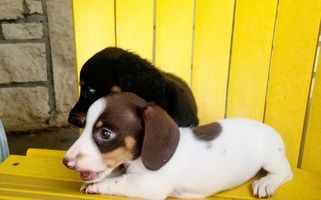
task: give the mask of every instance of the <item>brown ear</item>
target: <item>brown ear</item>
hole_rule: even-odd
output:
[[[143,142],[141,155],[142,161],[145,167],[150,170],[157,170],[167,163],[170,159],[174,153],[178,145],[180,136],[179,130],[177,125],[171,117],[162,109],[153,103],[149,104],[143,112],[143,116],[145,124],[144,134],[144,138]]]

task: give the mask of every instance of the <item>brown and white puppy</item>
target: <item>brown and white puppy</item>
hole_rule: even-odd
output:
[[[86,124],[82,135],[68,151],[65,156],[63,163],[69,168],[80,172],[80,178],[86,182],[82,188],[87,193],[94,193],[126,196],[130,197],[150,199],[163,199],[167,197],[184,198],[203,198],[218,192],[235,187],[254,177],[259,170],[263,168],[267,171],[267,175],[253,183],[253,194],[261,198],[271,196],[280,185],[292,179],[292,173],[288,162],[285,156],[284,144],[279,134],[270,126],[249,119],[235,118],[221,120],[207,125],[191,128],[179,128],[172,118],[162,109],[154,104],[150,104],[133,93],[115,93],[99,99],[89,109]],[[121,164],[125,164],[126,172],[112,171]]]

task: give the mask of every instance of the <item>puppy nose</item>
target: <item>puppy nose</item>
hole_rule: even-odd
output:
[[[69,118],[68,116],[68,121],[69,123],[74,125],[80,128],[83,128],[85,119],[85,115],[87,114],[83,113],[79,114],[80,113],[70,113]]]
[[[68,168],[74,170],[76,167],[76,162],[77,164],[76,160],[73,160],[66,158],[63,159],[63,164]]]

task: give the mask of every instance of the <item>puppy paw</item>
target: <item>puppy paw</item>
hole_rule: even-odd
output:
[[[110,189],[110,184],[107,179],[104,181],[94,183],[86,184],[86,183],[81,187],[81,191],[85,192],[87,194],[101,194],[112,195],[111,188]]]
[[[86,193],[86,190],[87,188],[90,184],[85,183],[81,186],[80,191],[81,192]]]
[[[255,181],[252,185],[253,195],[256,196],[261,199],[262,198],[268,197],[272,197],[274,193],[275,189],[276,191],[277,186],[267,179],[262,178],[262,179]]]
[[[98,183],[92,183],[88,184],[86,183],[81,186],[80,191],[85,193],[88,194],[102,194],[99,191],[99,187],[97,187]]]

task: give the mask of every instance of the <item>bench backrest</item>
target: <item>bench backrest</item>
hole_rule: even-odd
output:
[[[298,167],[321,174],[321,58],[319,59],[318,49],[320,29],[321,1],[315,0],[243,0],[97,0],[93,1],[79,0],[73,0],[76,53],[78,70],[86,60],[98,51],[108,46],[116,46],[134,51],[153,62],[157,66],[163,70],[177,74],[190,84],[197,101],[200,119],[202,124],[228,117],[243,117],[252,118],[269,124],[279,131],[285,141],[287,149],[287,155],[293,167]]]

